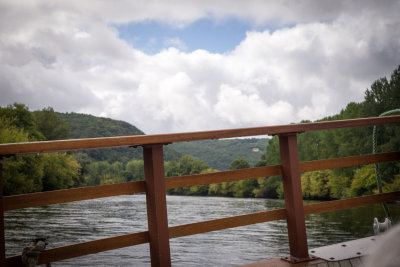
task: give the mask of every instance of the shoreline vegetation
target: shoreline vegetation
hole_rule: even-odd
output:
[[[11,195],[60,189],[140,180],[144,179],[143,163],[141,149],[115,148],[117,149],[91,150],[78,152],[31,155],[6,158],[3,167],[3,195]],[[72,113],[57,113],[50,107],[31,112],[25,104],[16,103],[0,108],[0,143],[6,143],[106,136],[145,134],[128,123],[89,115]],[[328,200],[366,195],[378,192],[373,164],[363,166],[303,173],[301,179],[304,199],[315,200]],[[364,127],[303,133],[298,135],[298,144],[300,161],[307,161],[372,153],[372,127]],[[365,91],[364,101],[359,103],[351,102],[338,114],[324,118],[318,121],[338,120],[377,116],[388,110],[400,108],[400,64],[393,72],[390,79],[381,78],[372,83],[371,87]],[[235,197],[283,198],[282,180],[280,176],[189,187],[167,190],[170,195],[215,196]],[[215,172],[219,171],[203,160],[167,147],[164,156],[166,177]],[[278,140],[276,136],[268,140],[265,153],[261,149],[259,161],[253,164],[244,158],[236,158],[228,165],[231,170],[280,164]],[[386,125],[377,127],[378,153],[400,150],[400,125]],[[393,162],[380,164],[384,192],[400,190],[400,163]]]

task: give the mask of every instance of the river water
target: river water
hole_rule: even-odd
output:
[[[48,237],[49,248],[147,230],[147,223],[145,195],[130,195],[30,208],[5,212],[6,251],[8,256],[21,253],[22,249],[35,237]],[[171,254],[173,266],[234,266],[287,255],[289,251],[285,219],[271,222],[178,238],[171,240]],[[169,226],[171,226],[275,209],[284,207],[283,200],[210,197],[167,196]],[[372,223],[375,216],[382,222],[384,214],[380,204],[366,207],[357,208],[306,216],[306,223],[309,248],[317,247],[373,235]],[[52,266],[150,266],[149,244],[135,246],[53,263]],[[396,222],[400,217],[400,204],[389,204],[390,210]]]

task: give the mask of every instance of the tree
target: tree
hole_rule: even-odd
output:
[[[359,127],[303,133],[298,135],[299,157],[301,161],[343,157],[347,156],[367,154],[372,152],[372,127]],[[326,184],[321,173],[302,175],[307,181],[302,183],[305,188],[305,197],[312,198],[316,196],[321,197],[322,192],[329,190],[329,198],[341,198],[351,196],[355,196],[372,193],[374,189],[372,174],[370,167],[358,168],[354,167],[335,169],[329,174],[329,180]],[[351,102],[338,114],[321,119],[320,121],[325,121],[377,116],[387,111],[400,108],[400,64],[393,72],[390,79],[382,78],[375,81],[365,93],[364,101],[360,103]],[[377,152],[399,151],[400,147],[400,128],[397,124],[377,126]],[[399,174],[400,166],[393,162],[379,164],[383,182],[386,188],[396,188],[397,180],[392,178]],[[267,165],[274,165],[280,163],[278,137],[270,139],[265,158]],[[258,179],[259,187],[255,192],[259,196],[264,196],[266,191],[270,195],[273,189],[279,194],[281,186],[275,188],[275,184],[269,179]],[[312,182],[321,184],[320,192],[313,193],[311,186]]]
[[[189,195],[199,195],[203,196],[211,194],[210,193],[210,191],[211,185],[207,184],[203,184],[205,185],[191,186],[189,189]],[[218,172],[217,170],[214,170],[210,168],[202,170],[201,174],[204,174]]]
[[[49,191],[64,188],[72,188],[79,176],[81,167],[74,157],[65,153],[52,153],[42,155],[43,165],[43,176],[42,180],[43,186],[43,191]]]
[[[89,174],[85,177],[86,181],[87,184],[93,186],[102,184],[102,180],[103,178],[103,181],[106,176],[108,179],[109,168],[110,170],[110,165],[108,162],[104,161],[99,161],[101,162],[93,162],[93,163],[89,165]]]
[[[330,193],[330,198],[333,199],[339,199],[344,198],[348,196],[348,192],[350,189],[351,182],[351,178],[350,176],[342,175],[335,173],[335,170],[332,170],[332,175],[329,180],[328,185]]]
[[[67,188],[78,185],[74,182],[79,180],[80,166],[73,155],[68,155],[64,153],[52,153],[50,154],[18,156],[13,156],[5,159],[3,170],[4,183],[3,190],[4,195],[13,195],[18,194]],[[0,117],[0,143],[8,143],[25,141],[29,141],[29,134],[22,128],[17,127],[16,125],[10,122],[12,119],[4,117]]]
[[[329,199],[330,194],[329,189],[329,180],[332,175],[332,170],[322,170],[320,171],[308,172],[304,173],[301,177],[301,182],[303,193],[303,197],[307,199]]]
[[[277,198],[279,197],[278,193],[278,189],[282,183],[282,177],[280,176],[273,176],[269,177],[263,178],[258,178],[257,181],[258,187],[253,190],[253,193],[255,197],[268,198]]]
[[[79,176],[78,177],[74,182],[74,187],[85,185],[86,185],[86,182],[85,177],[87,177],[88,176],[90,171],[89,168],[90,164],[94,163],[93,162],[93,161],[86,153],[78,152],[80,153],[75,153],[74,156],[77,161],[81,167]]]
[[[257,180],[255,179],[245,179],[247,180],[242,180],[234,182],[230,182],[229,189],[233,192],[229,192],[230,196],[231,194],[235,197],[252,197],[253,195],[253,191],[255,188],[257,184]],[[231,162],[230,166],[230,170],[232,170],[250,168],[250,164],[245,160],[242,157]]]
[[[190,155],[186,155],[182,156],[179,162],[179,174],[181,175],[185,175],[200,174],[203,170],[208,169],[210,168],[208,164]]]
[[[400,174],[398,174],[394,176],[391,182],[387,183],[388,182],[384,182],[383,186],[383,190],[384,192],[388,192],[399,191],[400,189]],[[400,167],[399,164],[397,164],[397,167]]]
[[[15,103],[12,105],[8,105],[6,108],[0,107],[0,117],[5,118],[3,119],[8,119],[9,123],[19,129],[25,130],[23,131],[28,134],[29,140],[35,141],[36,140],[44,140],[43,134],[38,131],[32,114],[29,110],[24,104]]]
[[[179,163],[175,161],[167,161],[169,162],[165,162],[164,166],[165,170],[165,177],[170,177],[177,176],[181,175],[179,173]]]
[[[25,142],[29,140],[29,135],[21,128],[19,128],[13,124],[12,119],[5,117],[0,116],[0,143],[10,143]]]
[[[128,162],[125,167],[125,173],[128,174],[126,180],[129,181],[135,181],[144,180],[144,164],[143,160],[132,160]]]
[[[8,195],[26,194],[27,193],[39,192],[43,190],[43,186],[42,181],[44,173],[43,172],[43,162],[41,159],[41,155],[29,155],[25,156],[13,156],[5,159],[3,167],[3,194],[7,196]]]
[[[42,179],[43,175],[42,166],[38,155],[29,155],[27,156],[16,156],[5,158],[3,168],[3,195],[12,195],[42,191]],[[29,134],[22,128],[17,127],[15,123],[11,122],[13,118],[8,118],[5,116],[0,116],[0,143],[7,143],[24,142],[29,141]]]
[[[236,160],[232,161],[229,167],[230,170],[234,170],[241,169],[250,168],[250,164],[244,159],[242,158],[238,158],[240,159],[234,159]]]
[[[49,107],[48,108],[44,108],[40,111],[33,112],[37,129],[45,136],[46,140],[55,140],[68,139],[70,136],[70,128],[68,124],[65,120],[61,119],[59,115],[54,112],[53,108]]]
[[[185,155],[177,162],[167,162],[165,165],[165,173],[166,177],[177,176],[190,175],[199,174],[205,171],[210,169],[208,164],[190,155]],[[208,184],[204,186],[200,186],[180,188],[172,189],[168,190],[168,193],[173,194],[199,195],[204,195],[208,193],[209,188]]]
[[[366,165],[356,170],[351,185],[349,192],[349,197],[353,197],[373,194],[378,192],[377,187],[374,165],[370,164],[371,165]]]

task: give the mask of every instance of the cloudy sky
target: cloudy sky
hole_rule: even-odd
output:
[[[5,106],[14,102],[25,103],[32,111],[50,106],[57,111],[85,113],[128,121],[148,134],[284,124],[307,119],[314,120],[337,113],[351,101],[362,101],[365,91],[375,79],[387,76],[400,64],[400,1],[328,1],[320,0],[290,1],[217,1],[213,0],[189,1],[185,0],[153,1],[72,1],[38,1],[0,0],[0,105]]]

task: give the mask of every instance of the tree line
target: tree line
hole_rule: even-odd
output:
[[[113,156],[117,151],[106,149],[105,153],[99,150],[89,150],[81,152],[48,153],[19,156],[13,156],[5,158],[3,169],[3,195],[11,195],[85,186],[99,185],[130,181],[144,180],[144,164],[138,152],[120,151],[124,155],[120,158]],[[75,133],[71,134],[70,126],[64,118],[77,119],[75,114],[68,114],[63,116],[55,112],[51,107],[32,112],[23,104],[15,103],[6,107],[0,107],[0,143],[9,143],[68,139],[75,136],[82,127],[78,126],[74,129]],[[208,164],[190,155],[184,155],[179,158],[179,154],[171,149],[167,154],[169,161],[165,161],[165,173],[166,177],[203,173],[211,170]],[[204,194],[204,188],[194,188],[177,191],[171,190],[170,193],[177,193]],[[96,131],[86,132],[87,137],[96,137]],[[94,124],[89,124],[89,128],[99,127]],[[131,155],[131,160],[126,158]],[[117,158],[122,160],[114,160]]]
[[[55,190],[75,187],[100,185],[131,181],[144,180],[144,163],[140,156],[126,161],[127,151],[122,151],[123,156],[121,161],[102,155],[100,150],[90,153],[89,150],[80,152],[48,153],[7,157],[4,162],[3,171],[3,195],[10,195]],[[66,120],[50,107],[38,111],[30,112],[26,105],[15,103],[6,107],[0,107],[0,143],[10,143],[67,139],[71,137],[70,127]],[[210,168],[209,164],[190,155],[184,155],[176,160],[178,154],[171,149],[169,160],[165,161],[165,176],[169,177],[213,172],[218,171]],[[214,185],[195,186],[187,188],[169,190],[168,193],[173,194],[202,195],[219,195],[248,197],[252,196],[247,187],[247,180],[236,183],[225,183]],[[238,159],[231,162],[230,169],[247,168],[251,165],[245,159]],[[131,156],[139,153],[134,152]]]
[[[82,177],[80,176],[81,166],[73,154],[63,153],[52,153],[50,154],[15,156],[9,157],[4,160],[3,171],[3,191],[4,195],[10,195],[35,192],[46,191],[83,185]],[[59,139],[65,139],[69,134],[69,127],[67,123],[58,117],[52,108],[46,108],[40,111],[30,112],[25,105],[16,103],[0,109],[0,143],[7,143],[37,141],[41,141]]]
[[[189,154],[208,163],[211,168],[221,170],[228,170],[232,161],[239,158],[243,158],[251,164],[249,165],[253,165],[259,161],[261,154],[265,153],[268,139],[266,138],[246,138],[244,139],[230,139],[208,140],[202,140],[198,141],[174,143],[170,145],[171,148],[183,154]]]
[[[3,194],[10,195],[84,186],[107,184],[144,179],[144,171],[141,153],[124,151],[122,158],[104,156],[115,152],[102,154],[97,150],[89,151],[19,156],[6,158],[3,169]],[[72,137],[69,121],[77,119],[74,113],[64,115],[56,113],[51,107],[32,112],[23,104],[15,104],[0,108],[0,143],[5,143],[67,139]],[[377,189],[373,164],[360,167],[355,167],[302,173],[301,180],[304,199],[337,199],[375,193]],[[324,159],[372,153],[372,127],[351,128],[303,133],[298,135],[299,156],[301,161]],[[339,114],[324,118],[320,121],[336,120],[377,116],[386,111],[400,108],[400,65],[394,70],[390,80],[383,78],[376,80],[365,93],[364,101],[357,103],[351,102]],[[274,198],[283,197],[282,177],[278,176],[255,179],[196,186],[168,190],[168,194]],[[165,161],[165,177],[216,172],[220,171],[212,168],[207,163],[190,155],[182,155],[171,149]],[[398,151],[400,147],[400,127],[396,125],[378,126],[378,152]],[[400,190],[400,165],[396,162],[379,164],[385,191]],[[273,137],[268,141],[267,150],[254,166],[256,167],[280,164],[278,137]],[[230,170],[247,168],[251,167],[249,162],[241,157],[232,161],[229,166]],[[130,133],[136,129],[139,134],[143,134],[137,129],[123,125]],[[91,122],[89,114],[86,121],[90,127],[97,127]],[[84,126],[73,129],[74,133],[81,130]]]
[[[377,184],[373,165],[362,166],[302,173],[301,178],[303,197],[307,199],[337,199],[371,194],[377,192]],[[334,158],[372,153],[372,135],[373,127],[357,127],[351,128],[310,132],[303,133],[298,135],[298,147],[300,160],[305,161]],[[378,116],[387,111],[400,108],[400,65],[393,72],[390,79],[384,78],[379,79],[372,83],[371,87],[365,91],[364,101],[358,103],[350,102],[339,114],[324,118],[320,121],[338,120]],[[400,125],[377,125],[377,152],[387,152],[400,150]],[[382,174],[383,190],[387,192],[391,191],[400,190],[400,176],[399,171],[400,167],[399,162],[379,163],[379,170]],[[259,180],[258,197],[283,197],[282,181],[281,177],[270,177]],[[280,164],[278,137],[274,137],[270,140],[266,151],[258,165],[263,166]],[[301,121],[305,123],[310,121]]]

